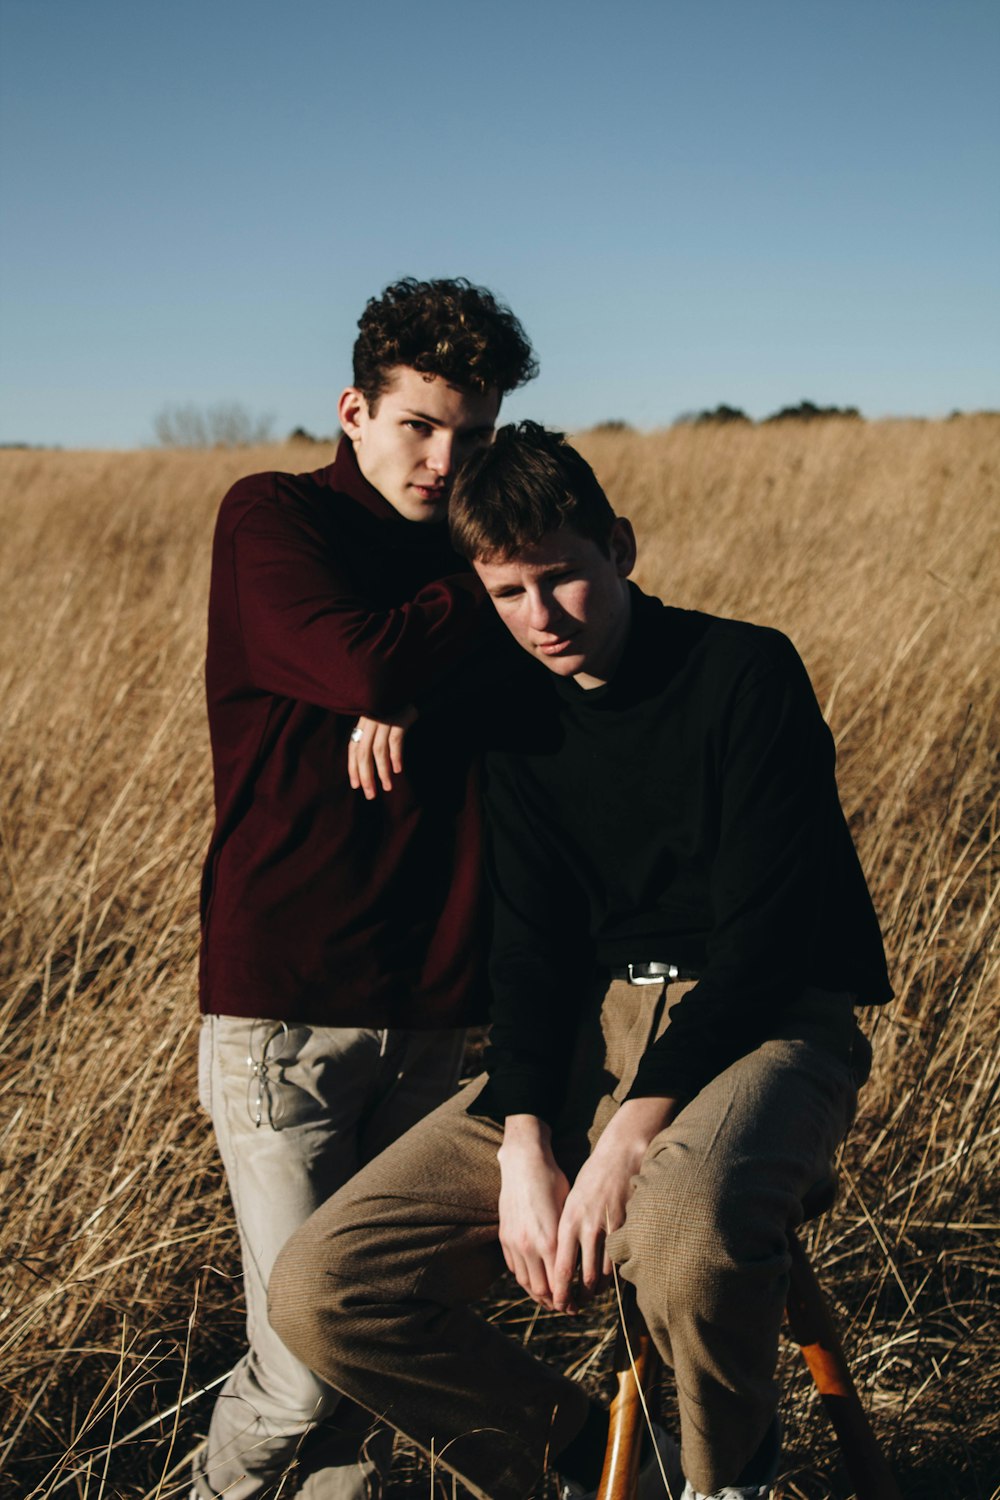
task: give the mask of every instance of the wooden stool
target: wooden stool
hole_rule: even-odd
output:
[[[859,1500],[902,1500],[901,1494],[860,1401],[830,1311],[808,1259],[794,1230],[788,1232],[791,1267],[786,1313],[791,1336],[799,1346],[835,1432],[846,1469]],[[636,1301],[633,1286],[619,1281],[621,1317],[614,1353],[616,1388],[610,1410],[609,1439],[597,1500],[634,1500],[642,1437],[647,1428],[645,1403],[660,1368],[659,1357]],[[838,1194],[835,1177],[810,1192],[803,1203],[805,1222],[830,1209]]]

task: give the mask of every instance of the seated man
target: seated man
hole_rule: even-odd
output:
[[[540,1305],[572,1313],[619,1265],[677,1382],[683,1444],[662,1454],[673,1496],[765,1497],[777,1468],[779,1437],[774,1369],[789,1266],[787,1231],[801,1220],[803,1195],[828,1174],[871,1060],[853,1010],[891,997],[878,925],[836,793],[833,745],[800,660],[787,638],[770,629],[665,606],[628,583],[636,548],[630,523],[614,515],[588,464],[557,435],[528,423],[500,430],[494,445],[470,457],[456,482],[450,517],[455,548],[471,559],[502,620],[527,655],[521,692],[499,705],[509,723],[488,759],[494,1017],[487,1074],[408,1133],[316,1213],[287,1246],[271,1284],[271,1321],[292,1349],[324,1378],[397,1426],[490,1500],[521,1500],[550,1462],[577,1494],[597,1487],[608,1416],[583,1390],[470,1311],[504,1264]]]

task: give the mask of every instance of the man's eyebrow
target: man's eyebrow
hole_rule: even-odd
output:
[[[403,416],[419,419],[431,425],[438,426],[442,425],[439,419],[429,414],[420,411],[414,408],[403,408]]]
[[[436,427],[446,426],[439,418],[413,408],[407,409],[403,408],[403,417],[416,419]],[[492,432],[495,428],[495,422],[487,422],[461,429],[470,432]]]
[[[574,568],[578,565],[569,558],[564,561],[554,561],[539,568],[535,573],[535,577],[547,578]],[[487,592],[491,593],[522,588],[524,583],[520,579],[502,581],[492,585],[487,585]]]

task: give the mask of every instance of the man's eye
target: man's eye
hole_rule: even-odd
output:
[[[420,435],[427,435],[431,432],[431,428],[428,423],[415,419],[407,419],[403,424]]]

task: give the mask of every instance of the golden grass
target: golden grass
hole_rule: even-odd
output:
[[[201,687],[209,543],[215,507],[229,481],[257,467],[313,468],[326,450],[284,446],[238,452],[0,453],[2,572],[0,868],[6,888],[0,1028],[4,1197],[0,1355],[0,1482],[12,1496],[163,1497],[186,1493],[186,1455],[204,1430],[212,1398],[197,1392],[225,1372],[239,1351],[241,1314],[235,1239],[209,1129],[194,1100],[196,885],[210,820],[210,776]],[[842,1205],[812,1232],[819,1268],[843,1320],[859,1380],[909,1497],[986,1500],[998,1446],[996,1113],[998,1031],[996,746],[998,731],[996,604],[1000,570],[1000,421],[983,417],[940,423],[825,423],[587,435],[580,440],[619,508],[637,522],[641,583],[677,603],[777,624],[796,639],[838,739],[842,795],[884,924],[898,1000],[875,1021],[876,1066],[846,1158]],[[787,1435],[782,1497],[841,1500],[851,1495],[795,1354],[785,1351]],[[507,1291],[492,1310],[586,1380],[600,1382],[604,1354],[600,1326],[536,1317]],[[427,1488],[426,1471],[413,1459],[396,1486]]]

